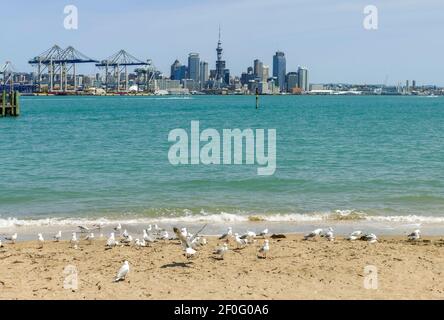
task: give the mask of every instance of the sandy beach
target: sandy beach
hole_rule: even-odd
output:
[[[322,239],[314,241],[303,241],[301,235],[287,235],[286,239],[270,239],[270,252],[267,259],[258,259],[257,251],[263,240],[258,238],[256,243],[239,250],[230,250],[223,260],[217,260],[212,253],[219,240],[213,237],[208,238],[209,244],[201,249],[193,260],[188,260],[183,256],[181,247],[177,240],[161,241],[148,248],[120,247],[105,251],[105,240],[97,240],[90,244],[83,241],[77,250],[70,247],[66,240],[58,243],[47,241],[40,250],[36,241],[6,244],[0,250],[0,299],[444,299],[444,237],[429,237],[414,243],[407,242],[404,237],[382,237],[378,243],[371,245],[363,241],[349,242],[340,238],[331,243]],[[64,289],[65,276],[64,271],[67,266],[74,266],[78,273],[78,290]],[[366,275],[364,268],[369,265],[377,267],[378,289],[365,289],[364,282]],[[125,259],[129,261],[131,269],[126,281],[113,283],[113,278]],[[229,248],[234,249],[235,245],[232,241]]]

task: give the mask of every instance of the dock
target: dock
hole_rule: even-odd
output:
[[[20,97],[20,93],[17,91],[13,91],[8,93],[4,90],[0,96],[0,117],[2,117],[11,116],[16,117],[20,115],[20,102],[19,104]]]

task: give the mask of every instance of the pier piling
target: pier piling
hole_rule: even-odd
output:
[[[20,97],[20,93],[17,91],[13,91],[9,93],[8,93],[4,90],[1,95],[0,98],[0,106],[1,110],[0,115],[1,117],[12,116],[16,117],[20,115],[20,102],[19,104]]]

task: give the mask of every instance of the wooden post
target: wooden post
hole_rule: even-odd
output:
[[[6,90],[3,90],[2,97],[1,113],[3,117],[6,116],[6,107],[7,103],[6,98],[7,100],[6,95]]]
[[[18,91],[16,91],[15,96],[15,116],[19,116],[20,114],[20,92]]]

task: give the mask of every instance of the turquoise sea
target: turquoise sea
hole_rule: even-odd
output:
[[[259,110],[255,110],[255,98],[251,96],[129,97],[65,97],[22,97],[22,115],[17,118],[0,118],[0,227],[46,221],[93,221],[97,219],[137,221],[162,220],[199,220],[220,223],[261,219],[272,221],[311,222],[330,220],[354,220],[397,222],[444,223],[444,98],[365,96],[261,96]],[[189,132],[191,120],[199,120],[202,129],[277,129],[277,170],[273,176],[257,176],[257,165],[192,165],[172,166],[168,160],[168,135],[171,129],[184,128]]]

